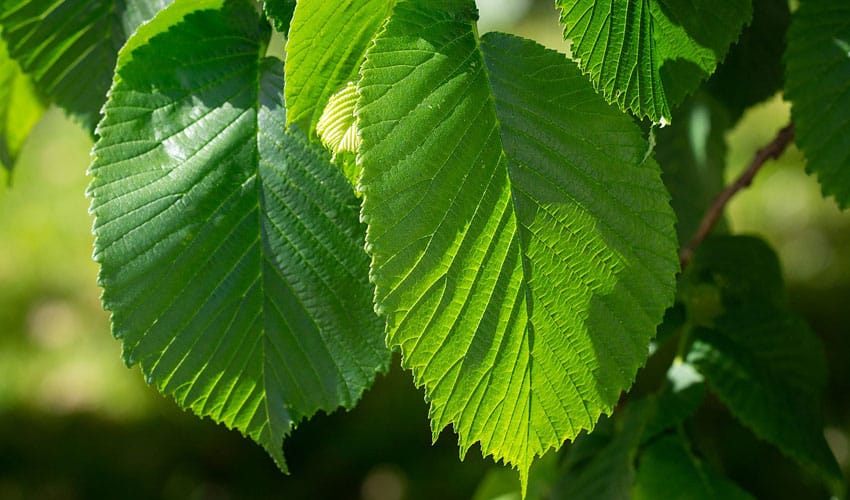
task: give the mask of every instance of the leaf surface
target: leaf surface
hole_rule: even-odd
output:
[[[794,14],[788,37],[786,56],[786,74],[785,97],[792,102],[792,117],[795,127],[795,141],[806,156],[808,170],[818,175],[824,194],[833,196],[842,208],[850,207],[850,2],[827,0],[804,0]]]
[[[589,74],[595,86],[609,102],[615,102],[623,109],[662,125],[671,122],[671,109],[679,103],[712,73],[751,16],[752,6],[748,0],[557,0],[555,5],[560,9],[565,38],[572,40],[572,52],[584,73]]]
[[[39,90],[66,111],[88,129],[94,128],[111,82],[119,49],[136,29],[160,10],[170,4],[172,0],[45,0],[41,1],[19,0],[1,0],[0,5],[0,22],[10,55],[19,62],[24,71],[32,76]]]
[[[281,442],[297,423],[319,411],[353,406],[378,372],[386,369],[390,354],[383,343],[381,323],[372,310],[367,257],[363,249],[364,230],[358,219],[358,203],[344,177],[321,147],[311,144],[300,130],[285,131],[282,61],[263,57],[269,30],[249,1],[227,1],[215,8],[186,14],[197,2],[179,0],[136,35],[143,39],[131,42],[132,54],[123,54],[98,133],[90,189],[104,306],[112,312],[112,332],[123,341],[126,362],[140,364],[146,378],[184,407],[244,432],[263,446],[285,470]]]
[[[357,114],[361,129],[361,186],[377,308],[386,316],[388,343],[401,349],[404,367],[412,369],[416,384],[425,385],[434,435],[451,423],[458,434],[463,452],[478,441],[484,453],[516,466],[524,479],[533,458],[592,427],[602,413],[609,413],[648,355],[648,343],[672,298],[677,263],[672,211],[655,162],[646,158],[647,145],[631,120],[603,101],[565,56],[526,40],[496,33],[477,39],[473,1],[398,2],[388,24],[369,51],[362,69]]]
[[[23,73],[16,61],[10,58],[4,43],[0,40],[0,165],[9,171],[13,169],[21,149],[32,128],[40,120],[45,108],[45,102],[36,90],[30,77]]]
[[[286,47],[287,53],[285,69],[287,84],[285,93],[288,110],[287,124],[297,124],[312,135],[321,116],[330,98],[345,87],[347,83],[357,80],[358,72],[367,48],[386,19],[395,0],[344,0],[332,2],[325,0],[299,0],[296,7]]]

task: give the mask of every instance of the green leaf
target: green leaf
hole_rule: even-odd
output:
[[[841,489],[841,472],[824,438],[820,402],[826,379],[826,362],[821,344],[802,319],[786,309],[781,293],[782,287],[777,259],[763,242],[754,238],[722,237],[706,241],[694,259],[691,280],[700,278],[711,280],[719,286],[725,312],[714,320],[711,327],[697,328],[691,333],[695,341],[686,359],[705,376],[710,386],[733,414],[760,437],[776,446],[791,458],[816,471],[837,491]]]
[[[360,165],[357,164],[355,156],[360,146],[361,140],[357,127],[355,111],[357,96],[357,85],[351,82],[339,92],[330,98],[327,105],[316,126],[316,131],[322,143],[333,155],[334,161],[342,166],[345,176],[353,186],[357,185],[361,170]]]
[[[561,11],[561,21],[565,27],[564,37],[572,40],[572,52],[584,73],[589,74],[595,86],[609,102],[615,102],[623,109],[663,125],[671,122],[671,109],[679,103],[712,73],[751,16],[751,0],[556,0],[556,5]]]
[[[785,39],[791,17],[787,0],[753,0],[753,17],[752,24],[744,30],[738,42],[732,46],[726,58],[706,84],[706,90],[726,105],[732,116],[733,121],[737,121],[747,108],[764,100],[775,94],[781,89],[784,82],[784,65],[782,59],[785,46]]]
[[[638,500],[653,500],[657,499],[674,500],[742,500],[753,498],[736,485],[710,469],[693,455],[684,439],[678,435],[667,435],[658,439],[641,452],[634,489],[631,498]]]
[[[321,116],[330,98],[348,83],[358,79],[358,72],[367,48],[386,19],[395,0],[343,0],[332,2],[325,0],[298,0],[286,47],[287,54],[285,68],[287,82],[285,94],[288,109],[287,124],[297,124],[312,135]]]
[[[296,0],[264,0],[263,5],[264,13],[279,33],[286,35],[288,34],[294,11],[296,7]]]
[[[30,77],[22,72],[18,64],[9,56],[4,43],[0,40],[0,165],[9,171],[13,169],[21,149],[32,128],[40,120],[45,108],[45,102],[36,90]]]
[[[0,21],[10,54],[35,81],[37,88],[88,129],[93,129],[97,121],[113,76],[113,70],[119,49],[138,27],[173,0],[135,0],[131,2],[120,0],[1,0],[0,5]]]
[[[370,49],[362,69],[357,114],[360,122],[363,206],[378,310],[386,316],[388,343],[401,348],[404,366],[413,370],[416,385],[425,385],[434,435],[451,423],[459,434],[462,451],[479,441],[484,454],[517,466],[523,478],[534,458],[591,428],[602,413],[609,413],[648,356],[648,343],[672,298],[678,264],[672,214],[656,163],[646,157],[647,145],[635,123],[599,98],[581,74],[564,56],[530,41],[494,33],[477,40],[473,1],[399,2],[387,26]]]
[[[629,404],[614,422],[615,432],[609,441],[593,453],[585,455],[587,460],[566,460],[566,467],[552,493],[552,500],[567,500],[628,499],[631,495],[632,486],[635,480],[635,460],[645,428],[654,411],[654,406],[651,400],[639,400]],[[581,439],[593,438],[591,434]],[[577,450],[569,449],[570,454]],[[579,446],[577,440],[575,448]]]
[[[320,146],[311,144],[297,128],[285,133],[282,61],[263,57],[269,31],[249,1],[226,1],[220,9],[196,11],[177,22],[174,14],[198,2],[179,0],[138,33],[146,42],[127,44],[135,50],[122,56],[95,147],[90,191],[95,218],[95,258],[100,264],[104,307],[112,311],[112,332],[123,341],[127,364],[139,363],[147,379],[182,406],[242,431],[263,446],[285,470],[281,442],[297,423],[319,411],[353,406],[380,370],[386,370],[390,354],[383,341],[381,324],[372,309],[363,227],[358,220],[358,202],[345,178]]]
[[[806,156],[808,170],[818,176],[825,195],[832,195],[843,209],[850,206],[850,148],[848,144],[848,131],[850,127],[850,2],[827,0],[805,0],[794,14],[788,37],[786,56],[786,78],[785,95],[792,103],[792,117],[795,127],[795,141]]]
[[[680,245],[685,245],[696,233],[704,215],[716,195],[724,188],[723,174],[726,160],[726,148],[725,134],[730,124],[728,114],[720,104],[702,92],[686,100],[678,112],[676,124],[656,131],[655,156],[663,171],[663,180],[672,197],[671,203],[677,216],[677,229]]]

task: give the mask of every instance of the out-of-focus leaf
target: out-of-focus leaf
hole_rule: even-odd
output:
[[[753,498],[736,485],[710,469],[693,455],[688,448],[688,444],[677,434],[660,437],[641,452],[633,493],[630,498],[637,500],[745,500]]]
[[[786,56],[786,74],[785,97],[792,102],[792,117],[795,127],[795,140],[807,158],[807,169],[817,175],[825,195],[832,195],[843,209],[850,206],[850,2],[830,0],[803,0],[794,15],[788,37]]]

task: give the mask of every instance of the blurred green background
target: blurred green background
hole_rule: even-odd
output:
[[[423,393],[413,387],[410,376],[396,367],[374,385],[356,410],[320,416],[303,424],[284,445],[292,475],[283,476],[260,448],[233,431],[185,413],[145,384],[137,368],[127,370],[120,359],[120,345],[109,333],[108,315],[101,309],[92,252],[91,220],[85,195],[91,138],[53,108],[34,131],[23,152],[9,188],[0,190],[0,499],[162,498],[167,499],[318,498],[378,500],[471,498],[478,484],[495,465],[474,448],[461,463],[454,436],[447,430],[432,447]],[[823,200],[816,179],[805,174],[801,153],[792,147],[778,162],[772,162],[761,172],[752,188],[738,195],[730,206],[729,223],[733,231],[762,235],[777,250],[783,263],[792,306],[806,316],[825,343],[830,365],[830,382],[826,399],[827,438],[846,473],[850,467],[850,306],[850,214],[841,213],[832,200]],[[725,472],[762,498],[809,498],[821,489],[797,467],[735,423],[722,409],[708,409],[702,416],[715,431],[714,442],[702,443],[726,468]],[[481,0],[482,32],[498,28],[530,37],[552,47],[566,51],[550,1]],[[789,106],[777,97],[747,113],[729,136],[728,177],[733,178],[789,118]]]

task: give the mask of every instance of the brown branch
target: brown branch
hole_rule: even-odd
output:
[[[680,262],[682,269],[685,269],[691,260],[697,248],[710,233],[718,221],[731,198],[739,191],[749,186],[758,172],[769,159],[778,159],[794,138],[793,124],[789,124],[780,130],[772,141],[756,153],[748,167],[736,180],[717,195],[703,217],[697,231],[688,243],[680,250]]]

